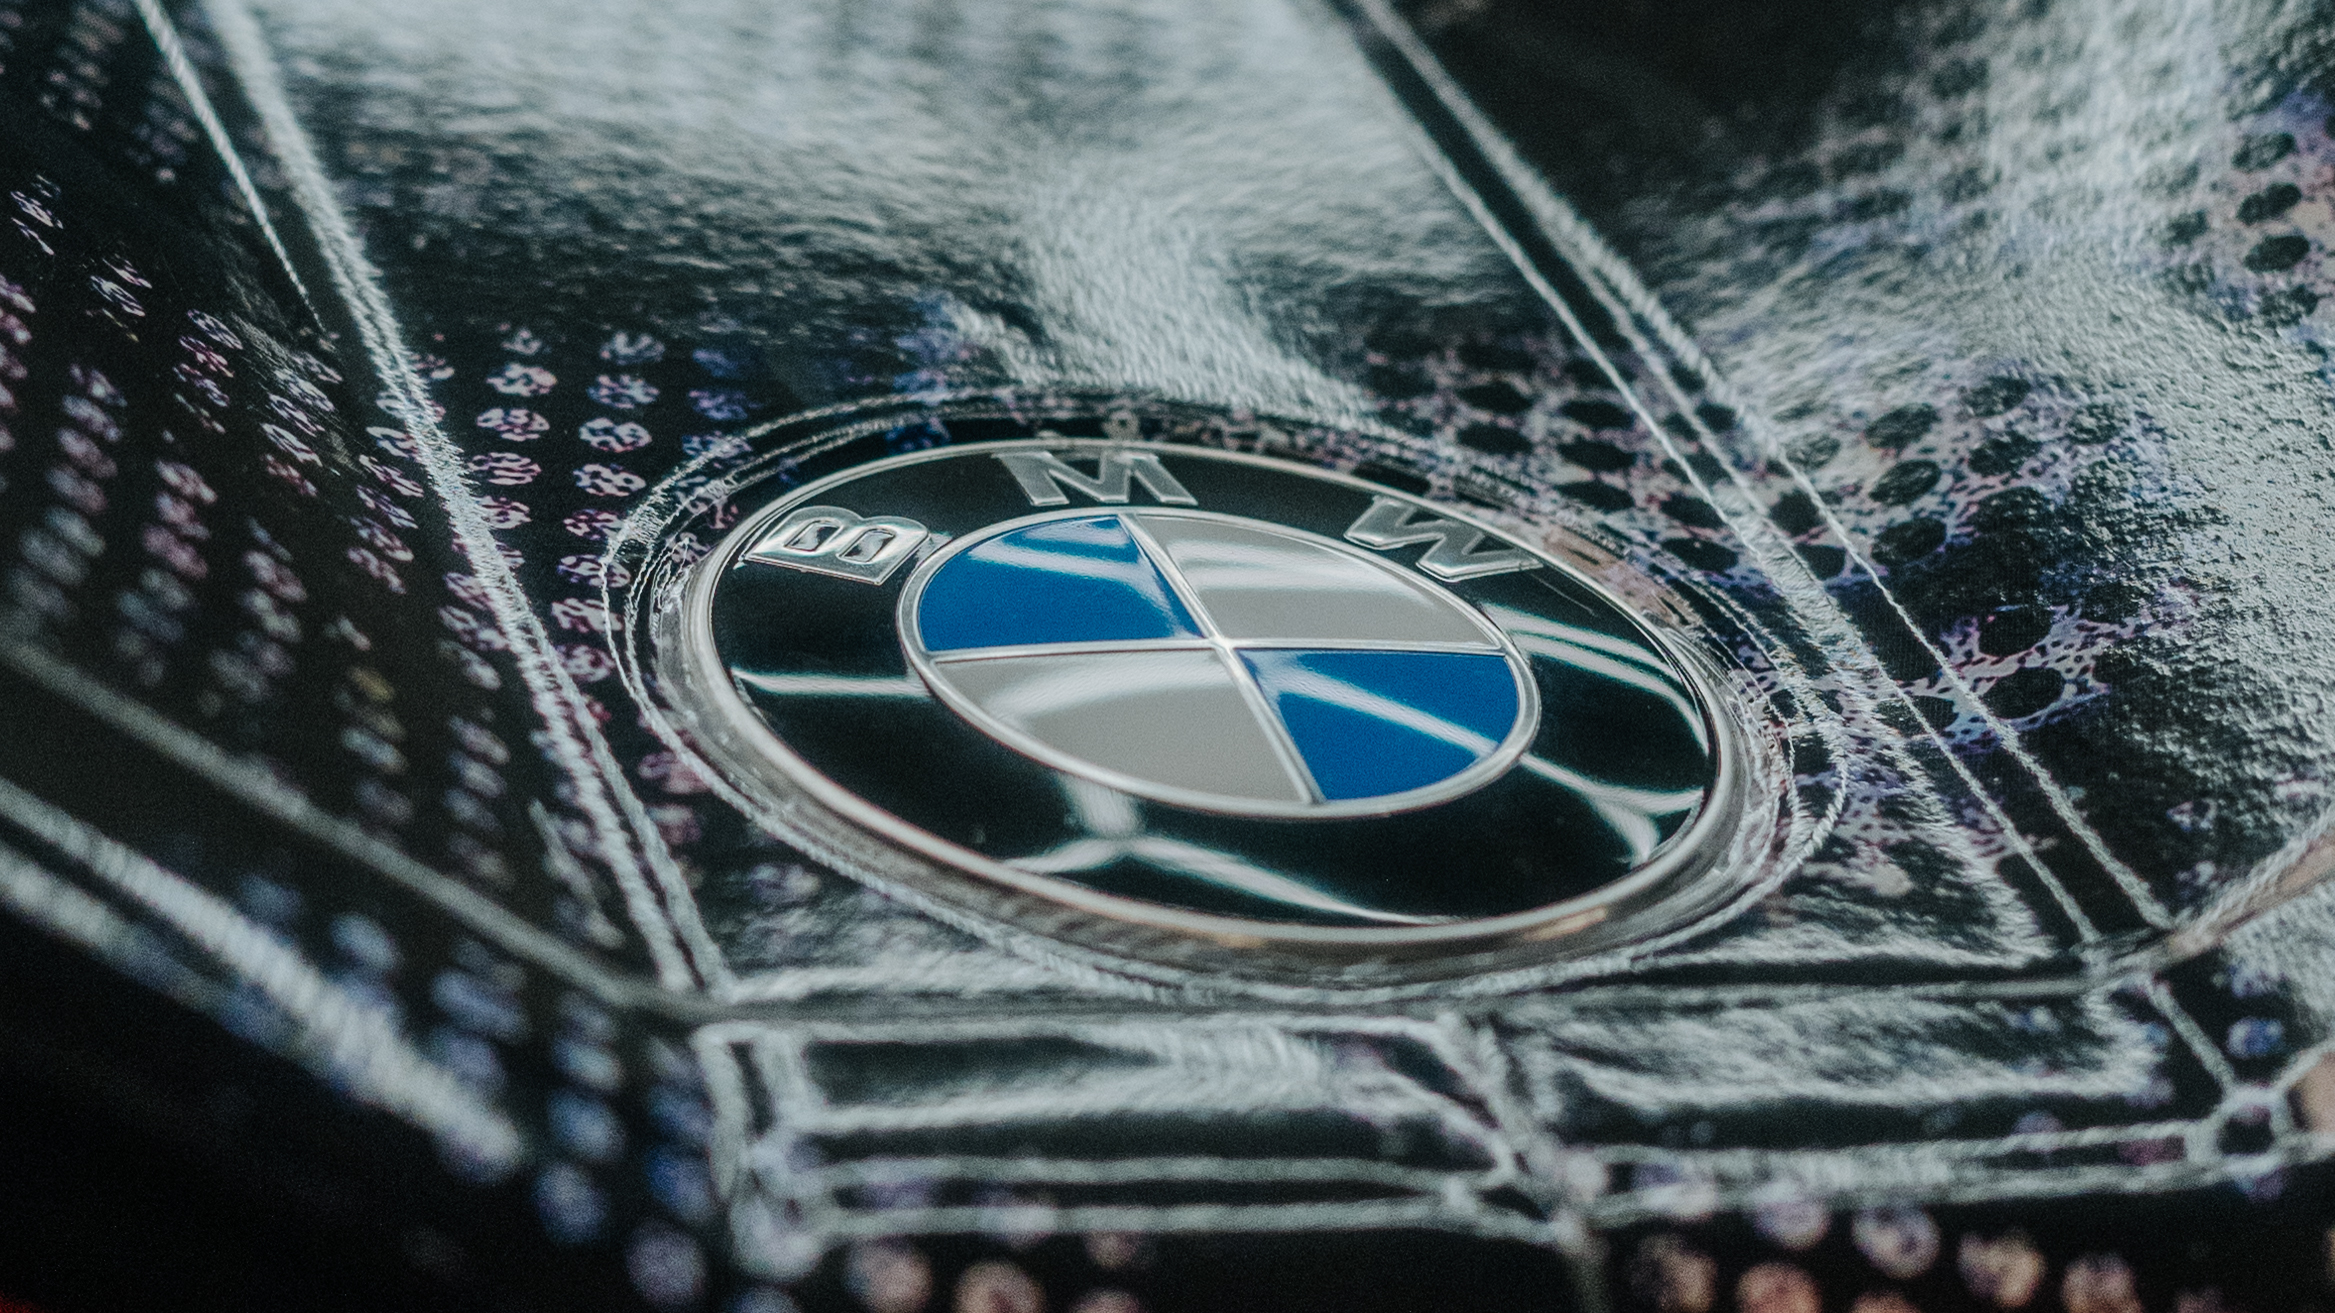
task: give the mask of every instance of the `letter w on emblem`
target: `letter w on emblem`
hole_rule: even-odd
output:
[[[744,560],[881,585],[932,536],[926,526],[910,519],[892,516],[862,516],[850,510],[829,506],[808,506],[793,510],[744,554]]]
[[[1525,551],[1509,548],[1479,552],[1475,550],[1487,535],[1483,530],[1429,513],[1396,498],[1376,497],[1371,505],[1343,535],[1352,542],[1379,550],[1419,543],[1431,544],[1418,560],[1418,568],[1438,579],[1453,581],[1539,567],[1540,562]],[[1413,513],[1425,514],[1426,518],[1411,520]]]
[[[1155,453],[1138,451],[1108,451],[1101,455],[1095,476],[1087,476],[1049,452],[1022,451],[997,453],[997,457],[1013,475],[1031,505],[1043,507],[1069,504],[1068,488],[1103,504],[1128,504],[1134,484],[1139,483],[1162,504],[1196,506],[1196,499],[1166,470]]]

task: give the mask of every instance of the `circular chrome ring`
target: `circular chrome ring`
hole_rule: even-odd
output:
[[[1693,819],[1628,874],[1579,896],[1504,915],[1406,926],[1333,926],[1278,923],[1163,906],[1010,865],[906,823],[829,779],[765,724],[733,681],[715,640],[711,616],[717,584],[753,541],[788,512],[814,503],[875,468],[957,457],[967,448],[947,448],[872,461],[814,481],[740,519],[647,617],[648,652],[663,713],[657,726],[709,766],[708,781],[743,809],[837,867],[908,894],[1128,962],[1315,984],[1381,985],[1511,968],[1554,957],[1571,958],[1663,935],[1740,899],[1753,885],[1764,839],[1745,829],[1748,740],[1737,718],[1728,715],[1715,673],[1697,652],[1654,627],[1601,584],[1539,549],[1460,511],[1340,473],[1248,453],[1207,448],[1161,447],[1180,456],[1262,466],[1401,500],[1479,529],[1532,555],[1627,616],[1645,642],[1664,655],[1692,694],[1714,767],[1708,791]],[[1043,439],[976,444],[982,451],[1096,449],[1127,444]],[[938,553],[912,572],[911,588],[935,572]],[[1497,756],[1512,762],[1505,740]]]

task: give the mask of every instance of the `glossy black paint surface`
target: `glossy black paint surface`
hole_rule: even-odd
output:
[[[4,532],[12,723],[0,776],[120,846],[91,848],[19,798],[6,823],[11,917],[185,1009],[157,1014],[268,1073],[143,1087],[135,1112],[217,1145],[300,1141],[232,1115],[238,1084],[382,1099],[350,1053],[414,1055],[519,1137],[494,1183],[459,1140],[382,1136],[352,1190],[418,1222],[373,1257],[485,1300],[552,1270],[609,1306],[861,1309],[906,1287],[932,1308],[1035,1273],[1055,1306],[1125,1290],[1152,1309],[1596,1301],[1651,1310],[1899,1293],[1919,1307],[2275,1307],[2322,1299],[2331,922],[2318,876],[2327,751],[2323,614],[2328,22],[2320,7],[1888,6],[1543,15],[1497,4],[1416,6],[1418,30],[1612,248],[1559,243],[1480,161],[1455,167],[1580,319],[1566,328],[1418,151],[1419,95],[1330,11],[1293,6],[670,7],[261,4],[259,63],[236,69],[204,9],[171,13],[264,207],[254,212],[129,7],[0,4],[7,134],[0,271],[36,308],[12,302]],[[1051,388],[1311,417],[1303,460],[1588,535],[1690,606],[1703,649],[1775,713],[1790,776],[1766,782],[1789,878],[1700,937],[1570,976],[1364,1003],[1136,979],[876,894],[709,795],[647,727],[610,654],[631,581],[605,552],[624,515],[804,435],[779,423],[825,403],[921,406],[954,388],[1053,413]],[[396,317],[393,350],[369,346],[247,90],[253,69],[274,75]],[[158,1061],[129,1028],[84,1033],[103,1061],[10,1056],[79,1102],[78,1073]],[[146,858],[248,935],[203,934],[126,890]],[[283,1000],[310,996],[391,1009],[382,1030],[305,1029]],[[78,1016],[76,977],[11,976],[27,1007]],[[1190,1217],[1192,1204],[1249,1238],[1109,1238]],[[932,438],[913,418],[803,478]],[[409,356],[436,416],[376,402]],[[226,966],[221,946],[283,952],[314,975]],[[219,500],[197,515],[161,459],[190,466]],[[1644,299],[1630,306],[1582,254],[1613,253]],[[492,532],[458,548],[447,512],[468,500]],[[267,1105],[314,1128],[346,1123],[295,1096]],[[1187,437],[1253,443],[1255,416]],[[711,948],[675,949],[700,909]],[[518,604],[482,586],[505,562]]]

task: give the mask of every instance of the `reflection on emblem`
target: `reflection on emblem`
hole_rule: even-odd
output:
[[[995,910],[1033,896],[1107,924],[1139,923],[1228,942],[1413,952],[1507,936],[1535,943],[1709,904],[1701,885],[1737,815],[1734,737],[1695,667],[1589,579],[1462,514],[1358,480],[1267,458],[1194,448],[1053,438],[922,451],[847,468],[752,513],[693,570],[665,679],[714,770],[775,825],[821,815],[925,863],[940,893]]]
[[[1006,522],[929,558],[900,600],[900,635],[912,666],[944,702],[993,735],[1043,761],[1138,795],[1202,809],[1249,815],[1315,816],[1389,812],[1448,798],[1493,778],[1523,752],[1537,717],[1537,694],[1523,659],[1485,617],[1426,580],[1340,544],[1264,523],[1194,510],[1101,514],[1073,511]]]

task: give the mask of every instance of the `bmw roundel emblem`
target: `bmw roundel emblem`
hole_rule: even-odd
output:
[[[1344,543],[1256,519],[1174,506],[1096,512],[1091,507],[1015,518],[953,542],[927,559],[902,591],[897,616],[904,651],[926,687],[969,722],[1041,762],[1136,796],[1221,815],[1319,818],[1392,814],[1471,792],[1521,757],[1538,723],[1538,695],[1526,662],[1497,624],[1431,581]]]
[[[966,444],[870,461],[808,484],[744,517],[688,570],[664,638],[660,689],[718,775],[770,824],[805,833],[826,855],[1060,936],[1095,937],[1156,959],[1176,940],[1329,959],[1415,960],[1506,943],[1604,943],[1635,925],[1675,924],[1732,825],[1740,747],[1695,659],[1583,574],[1467,515],[1366,481],[1264,456],[1192,446],[1048,437]]]

